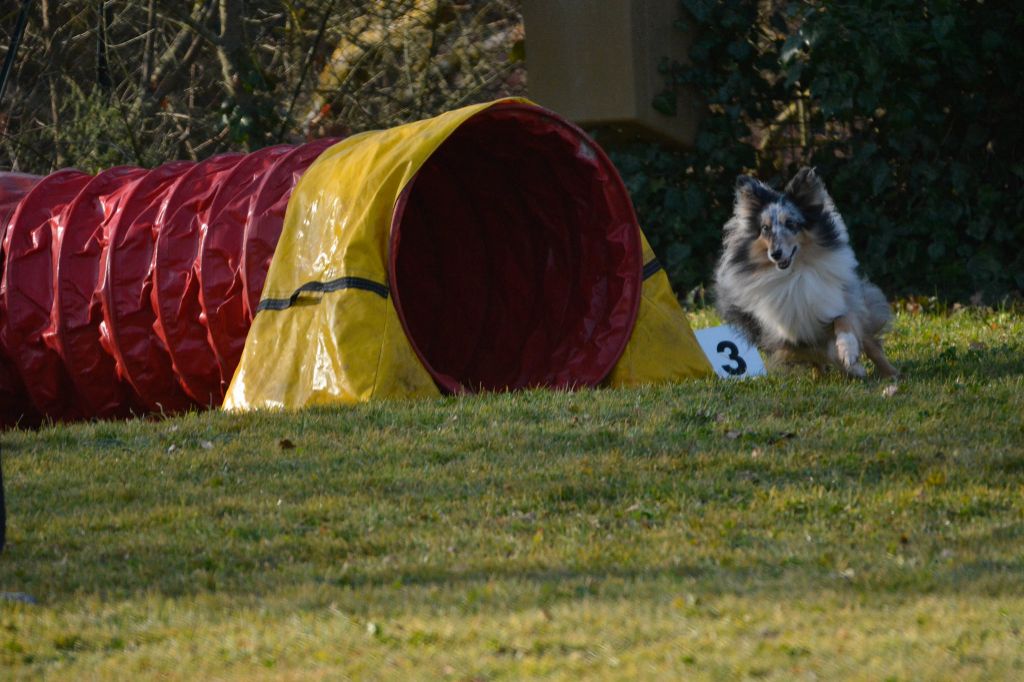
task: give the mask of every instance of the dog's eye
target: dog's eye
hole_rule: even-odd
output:
[[[762,234],[766,235],[769,234],[770,230],[770,226],[766,225],[763,225],[761,229]]]

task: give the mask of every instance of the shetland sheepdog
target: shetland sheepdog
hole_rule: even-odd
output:
[[[876,374],[886,377],[899,376],[883,351],[881,337],[891,325],[892,311],[880,289],[858,274],[858,263],[849,242],[847,227],[814,168],[802,168],[780,193],[750,176],[737,177],[733,217],[724,225],[723,252],[715,269],[714,298],[720,316],[775,361],[810,364],[822,372],[831,364],[852,377],[866,377],[862,352],[874,363]]]

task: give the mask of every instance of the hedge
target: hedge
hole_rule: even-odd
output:
[[[630,189],[641,221],[680,294],[708,283],[719,246],[720,229],[730,214],[735,175],[751,172],[779,187],[802,164],[817,166],[846,220],[863,270],[892,296],[922,294],[953,300],[1018,298],[1024,288],[1024,134],[1020,116],[1024,93],[1024,8],[1016,3],[968,3],[951,0],[870,0],[859,3],[682,0],[688,17],[678,28],[694,32],[689,64],[663,62],[661,69],[667,88],[651,105],[671,115],[676,95],[698,97],[708,105],[693,150],[675,151],[650,143],[615,149],[611,154]]]

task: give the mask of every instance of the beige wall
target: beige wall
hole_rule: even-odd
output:
[[[673,25],[684,16],[677,0],[523,0],[529,96],[535,101],[584,126],[607,126],[623,133],[659,137],[686,146],[693,145],[699,109],[693,99],[681,94],[677,97],[677,116],[667,116],[656,111],[650,102],[664,87],[664,79],[656,70],[663,57],[685,63],[690,40],[686,32]]]

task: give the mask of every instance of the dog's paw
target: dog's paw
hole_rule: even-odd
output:
[[[853,333],[847,332],[842,332],[837,334],[835,344],[839,360],[843,367],[852,374],[855,366],[859,364],[860,346],[857,338]],[[863,371],[862,365],[860,370]]]
[[[867,373],[866,369],[862,363],[857,362],[846,369],[848,375],[854,377],[863,379],[867,377]]]
[[[881,367],[876,364],[876,372],[879,377],[887,379],[897,380],[901,378],[901,373],[895,368],[891,366],[887,367]]]

